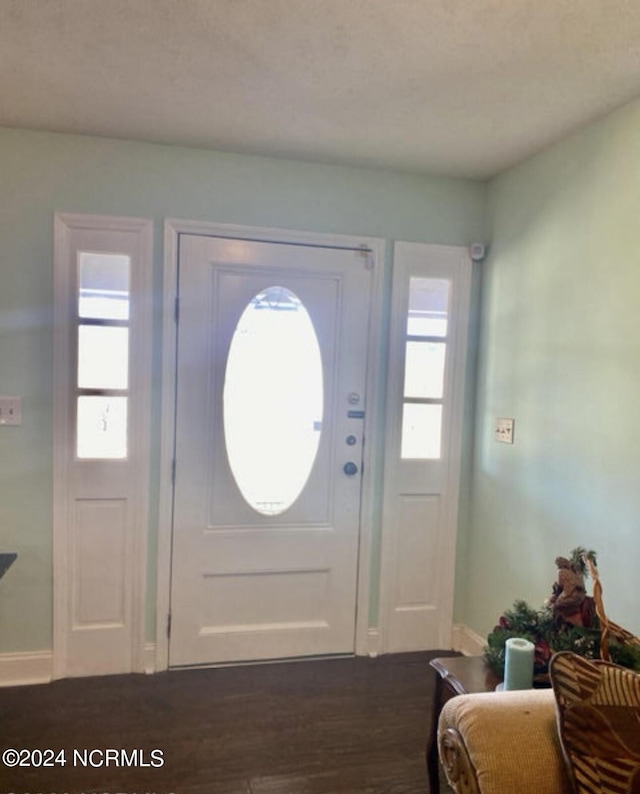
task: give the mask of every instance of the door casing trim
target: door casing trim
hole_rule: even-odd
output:
[[[163,307],[160,472],[160,494],[158,510],[155,671],[167,670],[169,654],[169,626],[172,551],[171,546],[173,502],[172,466],[174,453],[175,416],[176,341],[175,304],[179,235],[195,234],[296,244],[358,249],[363,246],[371,251],[374,264],[368,335],[367,398],[364,432],[365,438],[361,500],[361,519],[358,564],[358,578],[354,648],[357,655],[369,654],[369,610],[374,532],[381,529],[375,526],[377,511],[375,501],[382,475],[379,469],[382,456],[375,454],[384,438],[381,432],[379,387],[384,336],[383,321],[383,289],[386,247],[385,239],[347,235],[328,234],[276,228],[226,224],[168,218],[164,224]]]

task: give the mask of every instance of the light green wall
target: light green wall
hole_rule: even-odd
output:
[[[468,392],[456,594],[456,620],[485,635],[499,613],[519,596],[538,604],[547,596],[555,573],[553,558],[581,544],[598,550],[607,608],[615,621],[640,632],[640,612],[634,586],[635,560],[640,557],[640,490],[636,483],[640,460],[640,415],[635,405],[640,389],[640,269],[636,228],[640,217],[640,103],[634,103],[498,177],[490,186],[488,205],[483,184],[381,171],[345,168],[94,138],[0,129],[0,393],[24,395],[24,426],[0,429],[0,550],[17,550],[21,558],[0,585],[0,651],[27,651],[51,647],[51,547],[52,421],[51,406],[52,218],[55,211],[134,215],[155,219],[155,284],[161,289],[163,217],[177,217],[463,245],[486,238],[484,215],[488,209],[491,250],[480,280],[476,269],[474,294],[482,297],[480,316],[472,316],[472,352],[480,329],[476,412],[472,408],[476,386],[473,355],[467,385]],[[515,416],[517,441],[512,448],[492,441],[493,417]],[[153,524],[157,507],[157,475],[155,471],[151,507]],[[160,348],[155,345],[155,379],[159,383]],[[377,591],[374,585],[371,604],[374,623]]]
[[[0,394],[23,395],[23,427],[0,429],[0,550],[18,551],[19,560],[0,585],[0,652],[47,649],[51,647],[52,603],[52,343],[51,339],[53,212],[112,214],[151,217],[155,222],[155,286],[160,294],[162,267],[162,220],[167,217],[268,226],[448,244],[466,244],[484,240],[485,186],[479,183],[363,169],[353,169],[96,138],[0,129]],[[152,426],[158,428],[160,348],[155,344],[155,395]],[[157,473],[153,472],[151,522],[157,515]],[[149,611],[149,629],[153,624],[153,610]],[[375,586],[371,604],[377,603]]]
[[[640,630],[640,602],[636,583],[640,550],[640,225],[640,103],[636,102],[496,178],[489,188],[490,257],[484,265],[476,429],[471,498],[459,547],[464,565],[457,583],[456,618],[485,636],[500,612],[520,597],[540,606],[549,593],[555,574],[554,558],[580,545],[597,550],[606,608],[612,619],[638,634]],[[509,447],[492,440],[492,422],[498,416],[515,417],[515,444]]]

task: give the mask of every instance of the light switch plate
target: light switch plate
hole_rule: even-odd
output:
[[[495,421],[494,436],[495,440],[502,443],[513,444],[514,442],[514,418],[497,418]]]
[[[22,425],[22,398],[18,396],[0,396],[0,426],[15,425]]]

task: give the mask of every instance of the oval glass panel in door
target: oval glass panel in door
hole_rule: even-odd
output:
[[[323,413],[323,380],[320,347],[310,315],[300,299],[284,286],[271,286],[253,297],[240,317],[230,344],[223,393],[224,432],[229,465],[242,496],[253,509],[264,515],[278,515],[290,508],[300,495],[310,475],[319,446]]]

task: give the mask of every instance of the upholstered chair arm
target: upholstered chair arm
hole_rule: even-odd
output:
[[[467,750],[464,739],[456,728],[448,727],[438,735],[438,749],[440,760],[449,784],[457,794],[480,794],[475,768]]]
[[[440,715],[438,731],[438,747],[440,759],[450,785],[457,794],[564,794],[572,791],[557,731],[554,696],[551,689],[471,694],[454,697],[445,704]]]

